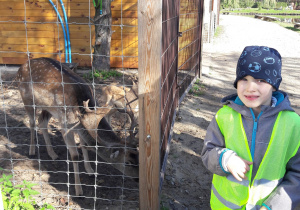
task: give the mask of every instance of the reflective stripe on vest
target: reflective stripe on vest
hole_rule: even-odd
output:
[[[296,154],[300,145],[299,137],[300,135],[300,118],[295,112],[285,111],[279,113],[274,125],[272,133],[268,147],[254,179],[251,178],[252,170],[252,165],[250,166],[250,170],[246,174],[248,180],[238,181],[230,174],[227,176],[221,176],[214,174],[212,184],[211,205],[212,209],[255,209],[263,203],[263,202],[269,195],[280,183],[286,171],[285,170],[287,162]],[[251,155],[247,139],[243,125],[241,115],[228,106],[225,106],[219,110],[216,116],[216,120],[221,132],[224,136],[226,148],[233,150],[242,158],[249,161],[253,161]]]

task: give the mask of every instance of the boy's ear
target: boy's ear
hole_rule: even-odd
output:
[[[273,92],[277,91],[276,90],[273,86]]]

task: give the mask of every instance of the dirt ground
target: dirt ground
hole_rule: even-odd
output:
[[[276,24],[248,18],[232,16],[221,16],[220,25],[221,31],[220,36],[216,37],[212,43],[203,45],[202,68],[202,76],[199,80],[199,90],[192,94],[187,94],[185,98],[180,105],[177,115],[170,147],[170,152],[160,199],[161,209],[184,210],[205,210],[210,209],[209,203],[212,174],[203,166],[200,156],[207,127],[216,112],[222,106],[219,102],[224,96],[236,92],[232,85],[234,80],[236,62],[244,46],[252,44],[257,45],[265,45],[277,48],[283,57],[283,75],[284,79],[281,88],[289,93],[292,105],[298,114],[300,111],[300,94],[298,88],[300,84],[300,52],[299,47],[300,35],[295,32],[279,27]],[[14,85],[6,89],[8,83],[12,81],[15,75],[13,71],[1,75],[0,124],[0,166],[14,175],[14,182],[19,183],[22,179],[38,184],[35,188],[43,195],[36,198],[38,203],[49,203],[55,206],[55,209],[138,209],[138,183],[130,179],[125,178],[122,174],[108,164],[101,162],[92,166],[97,168],[98,176],[87,176],[82,163],[80,164],[81,180],[86,197],[76,197],[74,187],[73,168],[60,132],[57,128],[57,123],[54,119],[50,123],[50,133],[54,148],[60,157],[58,161],[52,161],[47,154],[44,141],[41,132],[37,132],[38,144],[36,157],[30,158],[28,153],[30,137],[29,122],[24,110],[18,90]],[[94,154],[90,152],[90,161],[98,160]],[[115,122],[116,127],[122,125]],[[259,29],[260,35],[255,34]]]
[[[300,42],[300,34],[281,27],[275,23],[267,22],[251,18],[238,16],[220,16],[219,36],[215,37],[212,43],[203,45],[202,76],[200,79],[200,90],[195,92],[198,94],[188,94],[180,105],[179,110],[174,128],[174,134],[171,142],[167,168],[165,174],[165,180],[162,188],[161,199],[161,205],[164,209],[181,210],[206,210],[210,209],[209,201],[212,175],[203,165],[201,159],[201,154],[203,143],[206,133],[206,129],[217,110],[221,107],[220,100],[227,95],[235,93],[233,82],[235,78],[235,69],[237,60],[244,47],[248,45],[262,45],[272,47],[278,49],[283,58],[283,66],[282,71],[283,79],[280,88],[288,93],[293,107],[298,114],[300,114],[300,94],[299,90],[300,80],[300,48],[298,47]]]

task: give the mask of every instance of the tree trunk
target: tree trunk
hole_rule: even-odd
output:
[[[110,69],[110,58],[111,36],[111,0],[102,0],[102,15],[100,15],[100,7],[96,8],[95,9],[95,44],[94,48],[93,65],[93,69],[96,70],[102,70],[109,71]]]

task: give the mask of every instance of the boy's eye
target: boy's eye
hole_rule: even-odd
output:
[[[266,81],[262,79],[256,80],[260,83],[265,83]]]
[[[240,79],[243,81],[247,81],[247,79],[245,78]]]

